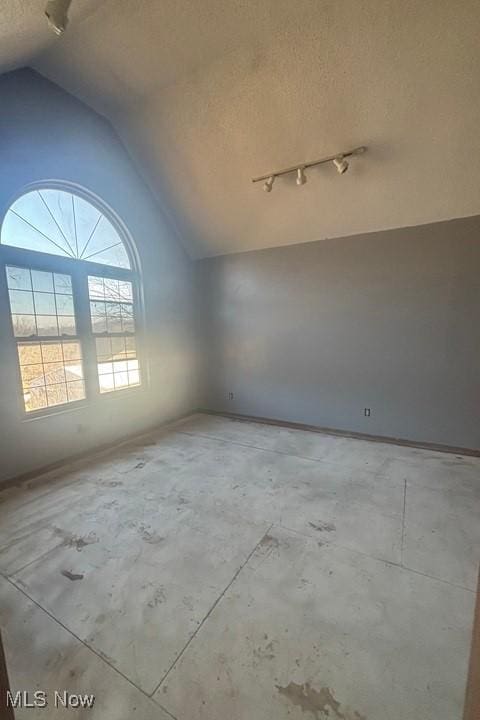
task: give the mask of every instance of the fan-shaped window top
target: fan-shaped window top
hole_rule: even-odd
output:
[[[40,188],[28,192],[17,199],[8,210],[1,229],[1,243],[5,245],[123,268],[130,268],[130,263],[124,243],[118,232],[108,218],[95,206],[83,198],[70,192],[53,188]]]

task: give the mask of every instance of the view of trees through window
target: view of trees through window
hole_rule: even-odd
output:
[[[133,303],[133,288],[131,282],[108,278],[89,276],[88,280],[92,330],[96,336],[96,352],[100,392],[103,393],[122,388],[140,384],[139,366],[136,351]]]

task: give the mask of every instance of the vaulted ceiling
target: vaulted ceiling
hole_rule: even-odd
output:
[[[479,142],[480,92],[480,6],[476,0],[211,0],[73,0],[68,31],[58,39],[47,29],[43,13],[45,0],[0,0],[0,71],[28,64],[108,117],[168,213],[191,256],[198,257],[301,242],[429,222],[480,213],[480,163]],[[363,144],[368,145],[368,153],[352,160],[350,170],[340,177],[331,165],[309,170],[307,184],[297,188],[294,178],[279,179],[269,195],[251,177]]]

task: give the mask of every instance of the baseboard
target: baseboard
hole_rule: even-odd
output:
[[[207,409],[202,408],[198,412],[207,414],[227,417],[238,421],[253,422],[306,431],[340,437],[350,438],[380,443],[387,443],[396,445],[440,452],[467,456],[480,457],[480,450],[427,442],[415,441],[387,436],[380,436],[357,432],[340,430],[331,428],[275,419]]]
[[[193,409],[188,412],[148,427],[140,431],[123,436],[111,442],[98,445],[60,460],[0,481],[0,492],[5,489],[42,476],[88,458],[99,457],[108,452],[148,435],[157,430],[165,430],[169,426],[202,411],[197,409]]]

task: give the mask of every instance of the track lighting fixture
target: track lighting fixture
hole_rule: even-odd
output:
[[[263,190],[266,192],[271,192],[275,178],[275,176],[270,176],[265,182],[263,186]]]
[[[68,11],[72,0],[49,0],[46,5],[45,12],[49,25],[54,32],[58,35],[61,35],[66,29],[68,22]]]
[[[296,184],[300,186],[301,185],[305,184],[307,182],[307,178],[303,168],[301,167],[297,169],[297,173]]]
[[[349,169],[349,163],[346,158],[362,154],[368,149],[364,146],[360,146],[351,150],[305,163],[287,168],[251,179],[253,183],[264,181],[263,189],[267,192],[271,192],[273,185],[275,179],[280,176],[292,173],[296,173],[296,184],[300,186],[306,183],[307,179],[305,172],[306,169],[319,165],[332,162],[337,170],[339,174],[344,174]]]
[[[335,166],[339,174],[343,174],[348,170],[349,164],[343,155],[339,155],[338,157],[334,158],[333,163]]]

